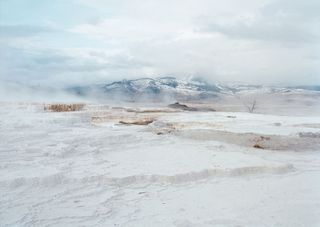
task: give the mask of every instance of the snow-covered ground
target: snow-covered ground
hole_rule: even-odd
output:
[[[166,111],[140,113],[101,105],[88,105],[84,111],[59,113],[45,112],[41,104],[17,104],[3,103],[0,108],[0,226],[177,226],[181,227],[202,226],[320,226],[320,116],[284,116],[230,112],[164,112]],[[127,125],[119,124],[119,120],[132,119],[147,119],[155,120],[149,125]]]

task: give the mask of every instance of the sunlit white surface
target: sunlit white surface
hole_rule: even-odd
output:
[[[93,124],[91,118],[98,106],[89,106],[87,110],[80,112],[56,113],[44,112],[41,105],[13,104],[0,107],[0,226],[316,226],[320,225],[320,158],[318,150],[299,152],[262,150],[214,140],[199,140],[182,137],[177,134],[168,134],[158,135],[152,131],[158,125],[140,126],[127,126],[110,121]],[[209,113],[189,112],[181,112],[159,115],[157,121],[184,124],[183,131],[211,128],[211,129],[238,133],[260,133],[270,135],[295,135],[300,132],[320,132],[319,128],[305,125],[320,125],[320,117],[296,117],[242,113],[214,112]]]

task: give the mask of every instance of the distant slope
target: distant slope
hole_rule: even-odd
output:
[[[320,91],[320,86],[306,87],[302,86],[296,87],[277,87],[257,85],[252,85],[234,84],[230,85],[220,84],[211,84],[202,80],[203,81],[192,80],[188,81],[184,80],[180,80],[173,77],[161,77],[159,78],[142,78],[131,80],[122,80],[103,85],[97,85],[78,87],[73,87],[66,89],[71,93],[82,96],[90,96],[102,99],[119,99],[127,101],[138,101],[151,100],[155,101],[172,100],[190,101],[191,100],[205,100],[217,98],[224,96],[230,96],[248,94],[246,95],[255,94],[266,94],[289,93],[298,93],[312,91]]]

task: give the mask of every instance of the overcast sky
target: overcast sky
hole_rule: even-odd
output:
[[[180,78],[203,77],[216,82],[241,82],[254,84],[301,85],[311,85],[320,84],[320,0],[163,0],[0,0],[0,81],[15,81],[37,85],[61,85],[102,83],[126,78],[172,76]]]

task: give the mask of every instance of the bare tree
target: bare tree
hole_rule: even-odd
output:
[[[246,103],[241,97],[240,95],[236,94],[236,92],[232,91],[232,95],[237,99],[242,102],[242,103],[247,109],[249,113],[253,113],[256,108],[257,104],[256,97],[251,97],[253,98],[252,101],[253,102],[250,102]]]
[[[251,104],[245,104],[244,102],[244,104],[250,113],[253,113],[256,107],[256,99],[254,99]]]

